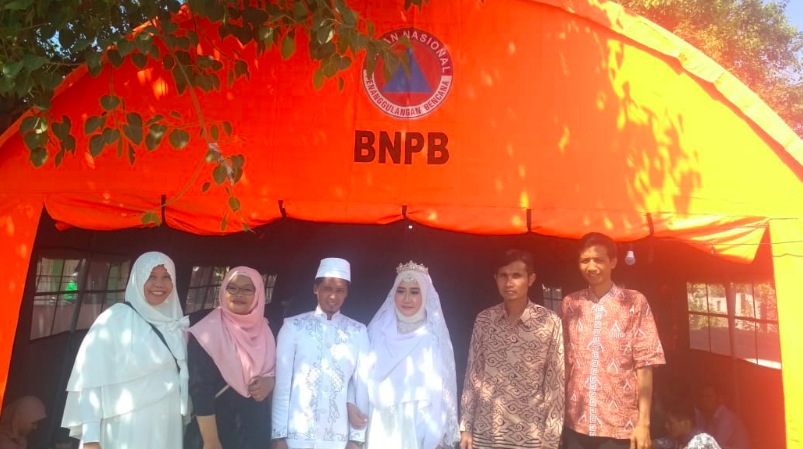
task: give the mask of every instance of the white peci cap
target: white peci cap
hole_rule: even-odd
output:
[[[350,282],[351,281],[350,270],[350,265],[347,260],[340,258],[323,258],[321,261],[318,269],[315,278],[319,278],[330,277],[343,279]]]

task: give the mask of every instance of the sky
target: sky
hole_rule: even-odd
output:
[[[803,0],[790,0],[786,8],[786,13],[790,20],[798,29],[798,30],[803,31]]]

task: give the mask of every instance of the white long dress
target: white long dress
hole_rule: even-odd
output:
[[[372,320],[368,327],[371,348],[368,357],[372,362],[368,368],[368,387],[370,406],[366,449],[434,449],[439,446],[449,448],[460,439],[457,424],[456,380],[453,350],[442,312],[438,295],[427,273],[415,272],[402,272],[398,276],[386,300]],[[415,278],[422,292],[425,317],[418,322],[399,322],[393,299],[397,286],[402,280],[411,276]]]
[[[81,444],[96,442],[104,449],[181,449],[183,440],[184,421],[188,415],[186,349],[183,334],[188,322],[182,315],[175,288],[162,305],[150,306],[144,298],[144,285],[154,267],[163,265],[174,280],[175,272],[172,261],[162,253],[145,253],[135,262],[126,291],[126,298],[135,309],[125,304],[115,304],[101,314],[95,321],[81,344],[67,387],[67,397],[62,423]],[[153,330],[152,325],[159,329],[165,339],[164,343]]]

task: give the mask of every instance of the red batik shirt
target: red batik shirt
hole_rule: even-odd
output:
[[[614,285],[609,292],[599,300],[589,288],[571,294],[562,299],[561,314],[563,320],[566,360],[567,395],[565,425],[575,431],[586,435],[622,439],[629,439],[638,419],[638,409],[637,368],[665,364],[664,355],[650,308],[645,296],[638,291],[622,289]]]

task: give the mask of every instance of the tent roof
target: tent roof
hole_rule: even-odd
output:
[[[427,46],[435,36],[448,53],[422,64],[421,81],[443,84],[447,70],[437,74],[437,60],[449,62],[448,92],[438,108],[417,119],[399,119],[384,113],[370,98],[362,74],[362,55],[345,74],[343,93],[332,79],[320,92],[312,89],[313,64],[300,37],[297,54],[284,63],[275,51],[256,57],[252,48],[241,49],[233,38],[220,42],[211,24],[201,25],[216,42],[201,42],[200,51],[212,55],[237,50],[251,59],[251,79],[200,97],[206,122],[233,122],[236,138],[220,140],[224,154],[246,154],[246,175],[234,190],[252,227],[285,217],[316,221],[386,223],[406,218],[431,226],[464,232],[503,234],[531,232],[574,238],[593,228],[625,241],[651,236],[679,239],[737,260],[751,260],[769,219],[801,217],[803,143],[771,109],[726,71],[686,43],[647,20],[627,13],[618,4],[592,1],[477,1],[433,2],[421,10],[401,11],[401,2],[354,2],[354,7],[377,25],[378,34],[412,26]],[[202,164],[207,149],[193,124],[191,145],[179,152],[166,147],[151,153],[139,149],[135,165],[115,157],[116,147],[93,159],[86,151],[88,139],[79,136],[77,152],[56,169],[50,161],[40,170],[31,167],[16,125],[2,135],[0,194],[41,196],[51,216],[66,224],[91,229],[116,229],[141,225],[141,213],[159,208],[163,194],[168,200],[163,211],[168,226],[202,234],[240,231],[238,216],[229,217],[229,226],[221,231],[221,218],[228,208],[225,194],[217,187],[201,192],[212,167]],[[88,116],[102,113],[98,98],[112,90],[126,98],[126,107],[147,116],[175,109],[189,122],[198,121],[189,96],[178,96],[170,77],[155,62],[142,71],[129,64],[93,79],[81,68],[68,77],[53,104],[53,116],[69,115],[78,129]],[[395,146],[425,144],[408,162],[379,162],[382,142]],[[369,162],[355,161],[355,141],[374,138],[375,158]],[[437,150],[427,159],[431,145],[447,147],[448,161]],[[417,46],[418,58],[433,57]],[[197,168],[201,177],[187,185]]]

